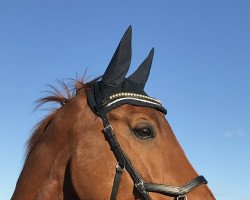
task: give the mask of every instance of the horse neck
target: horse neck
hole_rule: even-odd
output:
[[[50,117],[42,133],[35,134],[39,138],[30,150],[27,157],[22,171],[17,183],[15,191],[12,198],[13,200],[24,199],[28,200],[31,199],[57,199],[63,196],[63,190],[65,186],[64,184],[69,184],[69,182],[64,180],[68,176],[65,172],[69,171],[69,162],[74,140],[71,133],[73,124],[78,120],[76,118],[80,111],[84,112],[84,108],[79,108],[80,105],[81,107],[87,103],[78,102],[80,98],[76,97],[59,109],[52,115]]]

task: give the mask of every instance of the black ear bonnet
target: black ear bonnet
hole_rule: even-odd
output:
[[[98,108],[103,105],[107,111],[108,111],[124,104],[129,104],[137,106],[151,107],[156,109],[166,114],[167,112],[165,108],[162,105],[160,101],[148,96],[143,89],[145,85],[149,75],[154,53],[154,49],[152,48],[148,56],[142,63],[134,73],[127,78],[125,77],[129,69],[131,60],[131,43],[132,29],[130,25],[127,30],[124,34],[109,64],[101,80],[97,81],[89,86],[86,92],[89,104],[92,110],[98,115]]]

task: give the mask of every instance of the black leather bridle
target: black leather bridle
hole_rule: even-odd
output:
[[[173,197],[177,200],[187,200],[186,194],[193,190],[197,187],[203,184],[207,184],[207,180],[203,176],[199,176],[182,186],[174,186],[162,184],[158,184],[146,182],[139,174],[121,148],[115,136],[114,132],[110,123],[107,116],[108,111],[112,110],[114,108],[124,104],[129,104],[150,107],[152,107],[161,111],[166,111],[165,109],[159,101],[153,98],[146,96],[138,94],[130,93],[120,93],[110,96],[106,99],[99,105],[97,105],[93,95],[94,95],[92,89],[88,88],[86,92],[88,98],[88,102],[91,108],[102,120],[104,128],[103,132],[108,143],[117,160],[116,170],[110,199],[115,200],[117,195],[122,174],[124,170],[127,170],[134,182],[134,186],[137,192],[139,193],[143,200],[152,200],[148,192],[153,192],[162,194],[168,196]]]

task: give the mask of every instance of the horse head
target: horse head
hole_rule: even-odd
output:
[[[28,152],[24,167],[18,181],[12,199],[101,199],[143,199],[147,200],[156,199],[174,199],[211,200],[215,198],[207,186],[207,181],[203,176],[199,176],[187,159],[170,126],[165,117],[167,111],[160,101],[147,95],[144,88],[149,75],[154,53],[153,48],[147,57],[133,74],[126,78],[131,63],[131,38],[132,30],[130,26],[123,36],[103,76],[86,84],[82,83],[76,87],[76,93],[68,100],[58,96],[56,97],[43,98],[43,103],[50,100],[60,102],[64,105],[52,113],[40,123],[30,139]]]

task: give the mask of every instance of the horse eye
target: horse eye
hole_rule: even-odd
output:
[[[154,133],[152,129],[149,127],[136,127],[138,128],[134,128],[133,131],[135,135],[136,136],[142,139],[147,139],[152,138],[154,137]]]

